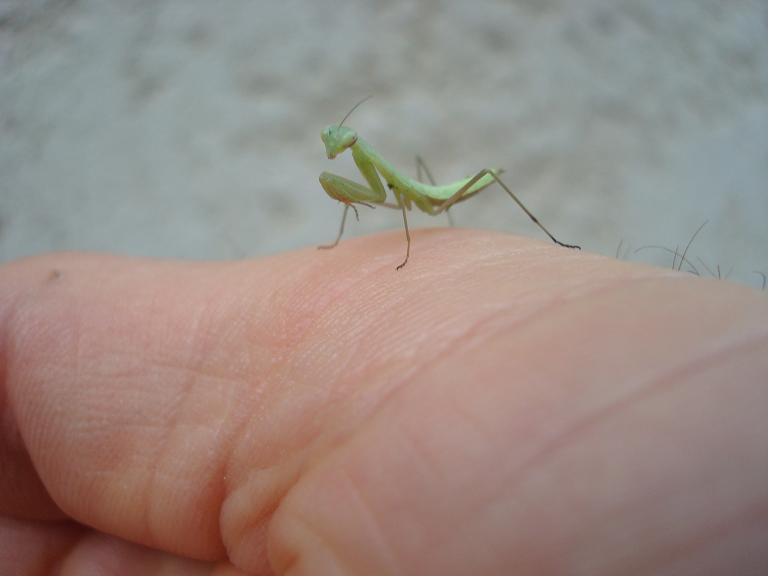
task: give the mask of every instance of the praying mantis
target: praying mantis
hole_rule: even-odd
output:
[[[317,247],[323,249],[329,249],[337,246],[343,234],[348,211],[352,208],[358,221],[359,217],[355,203],[372,208],[376,205],[401,211],[407,243],[405,259],[395,269],[401,270],[409,260],[411,240],[406,213],[414,206],[429,215],[437,215],[447,211],[453,205],[467,200],[497,182],[502,188],[538,227],[556,244],[567,248],[580,249],[577,245],[563,243],[554,237],[503,182],[499,177],[501,169],[482,169],[474,176],[443,185],[436,185],[424,166],[431,183],[427,184],[404,175],[388,162],[368,143],[358,136],[357,132],[344,124],[354,110],[369,98],[367,97],[356,104],[345,116],[339,124],[326,126],[321,133],[321,138],[325,146],[328,159],[333,159],[350,148],[354,162],[367,183],[368,187],[338,175],[323,171],[319,178],[322,187],[330,197],[343,203],[344,207],[341,223],[336,240],[331,244]],[[382,178],[394,197],[394,202],[387,202],[387,193]],[[419,168],[424,163],[417,157]]]

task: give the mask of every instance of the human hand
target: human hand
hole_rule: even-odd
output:
[[[616,261],[509,236],[458,230],[417,231],[411,261],[395,273],[402,244],[400,233],[347,241],[331,252],[303,251],[252,262],[182,263],[86,255],[51,255],[5,265],[0,271],[0,574],[289,574],[293,575],[664,574],[759,574],[768,564],[768,303],[764,295],[739,286]]]

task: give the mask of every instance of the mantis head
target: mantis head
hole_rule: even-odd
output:
[[[338,125],[330,125],[323,129],[321,133],[321,138],[326,148],[327,158],[332,159],[342,153],[356,143],[358,138],[357,134],[353,129],[342,126],[349,117],[362,103],[371,98],[370,95],[355,104]]]
[[[321,137],[326,149],[327,156],[330,160],[334,158],[356,143],[358,137],[356,132],[349,127],[337,125],[328,125],[321,133]]]

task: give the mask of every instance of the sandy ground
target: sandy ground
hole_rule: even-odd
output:
[[[620,242],[626,258],[670,265],[672,257],[657,249],[634,253],[642,245],[683,246],[699,225],[708,221],[691,250],[692,261],[759,287],[758,270],[768,272],[768,0],[551,0],[411,2],[380,1],[0,0],[0,261],[60,249],[95,250],[150,256],[222,259],[261,255],[329,241],[336,231],[341,208],[324,194],[316,178],[325,169],[356,177],[350,157],[327,161],[318,135],[325,124],[337,122],[358,99],[373,94],[348,122],[394,163],[413,174],[415,154],[422,154],[439,180],[453,180],[489,166],[506,168],[505,180],[556,234],[589,250],[614,255]],[[455,209],[460,225],[542,236],[498,189]],[[352,235],[401,226],[396,211],[361,212],[362,222],[350,226]],[[413,217],[413,226],[446,225],[444,218]]]

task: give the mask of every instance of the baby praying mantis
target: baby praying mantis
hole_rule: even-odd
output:
[[[580,249],[580,247],[561,242],[554,237],[503,182],[499,177],[501,170],[487,168],[470,177],[445,185],[426,184],[411,178],[398,171],[352,129],[343,125],[352,113],[366,98],[356,104],[338,124],[325,127],[321,133],[321,138],[325,146],[328,159],[332,159],[350,148],[354,161],[369,187],[357,183],[344,177],[324,171],[319,178],[321,185],[330,197],[343,203],[344,207],[341,223],[336,240],[330,245],[318,246],[326,250],[335,247],[342,237],[349,208],[354,209],[355,215],[359,220],[356,204],[374,208],[374,204],[388,208],[401,210],[407,242],[405,260],[395,268],[400,271],[409,260],[411,239],[408,226],[407,213],[413,206],[430,215],[437,215],[447,211],[452,205],[468,200],[495,182],[499,184],[503,189],[526,214],[554,243],[567,248]],[[394,202],[388,202],[382,178],[394,197]],[[417,163],[423,164],[417,157]]]

